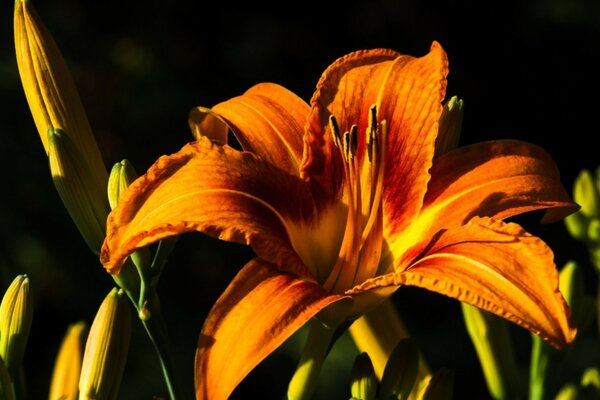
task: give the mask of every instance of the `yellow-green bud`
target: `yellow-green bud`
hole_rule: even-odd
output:
[[[573,195],[574,201],[581,206],[581,212],[588,217],[598,216],[600,211],[600,195],[596,186],[595,181],[590,171],[586,169],[583,169],[576,178],[574,184]]]
[[[121,196],[129,186],[138,176],[134,168],[128,160],[125,159],[120,162],[116,163],[111,170],[108,183],[108,197],[111,209],[115,208]],[[138,250],[131,255],[132,260],[138,269],[146,270],[150,267],[151,259],[149,248],[143,248]]]
[[[92,177],[92,173],[85,154],[78,152],[73,141],[70,136],[60,129],[49,129],[48,134],[48,153],[50,169],[55,186],[64,204],[87,244],[94,253],[98,255],[105,236],[106,219],[110,210],[104,187],[96,186]]]
[[[51,129],[60,129],[70,137],[76,150],[89,166],[92,184],[105,190],[107,179],[107,172],[72,77],[57,45],[37,14],[30,0],[16,0],[14,11],[14,35],[17,64],[26,97],[36,126],[45,150],[49,152],[47,132]]]
[[[435,150],[435,157],[439,156],[457,147],[461,131],[464,108],[464,101],[455,96],[454,96],[445,103],[440,117],[438,135],[436,139]]]
[[[380,388],[380,398],[385,399],[407,399],[413,388],[419,371],[419,352],[413,340],[409,338],[405,338],[400,340],[390,355],[386,364],[382,377]]]
[[[126,362],[130,338],[131,327],[129,303],[122,289],[113,288],[101,305],[92,324],[86,344],[79,383],[79,400],[91,399],[98,400],[116,399],[118,394]]]
[[[565,226],[572,237],[578,240],[583,241],[587,240],[588,229],[589,227],[590,219],[584,215],[581,211],[568,215],[564,220]]]
[[[0,305],[0,356],[3,360],[10,375],[14,378],[20,368],[25,351],[32,321],[33,311],[33,300],[29,288],[29,278],[25,275],[18,275],[13,281],[6,291]]]
[[[478,356],[486,382],[488,388],[493,398],[507,398],[518,397],[522,389],[519,379],[517,365],[506,321],[486,311],[465,303],[461,303],[465,324]]]
[[[589,218],[589,222],[587,230],[587,238],[591,241],[597,243],[600,239],[600,221],[598,218],[594,217],[590,219]]]
[[[564,265],[559,274],[559,288],[571,310],[573,320],[579,322],[581,318],[581,307],[583,304],[585,291],[584,286],[584,279],[578,264],[574,261],[569,261]]]
[[[555,400],[576,400],[578,397],[578,388],[575,384],[571,383],[564,385],[559,391],[554,399]]]
[[[589,367],[583,372],[580,384],[581,390],[585,393],[584,398],[587,399],[596,400],[600,399],[600,370],[595,367]]]
[[[69,326],[60,346],[55,362],[51,383],[49,396],[49,400],[78,400],[78,386],[83,357],[85,343],[88,331],[87,324],[81,321]]]
[[[424,400],[450,400],[453,398],[454,380],[454,371],[446,368],[442,368],[435,372],[431,378],[422,398]]]
[[[378,384],[373,365],[368,354],[363,352],[357,356],[354,362],[351,374],[351,397],[358,400],[375,400],[376,398]]]
[[[126,158],[120,162],[115,163],[110,172],[108,183],[108,197],[111,209],[115,208],[121,195],[125,192],[128,187],[138,176],[135,170],[131,164]]]

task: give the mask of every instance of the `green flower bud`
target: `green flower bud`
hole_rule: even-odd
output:
[[[368,354],[363,352],[356,357],[351,374],[351,397],[358,400],[375,400],[376,398],[378,384],[373,365]]]
[[[0,305],[0,356],[4,361],[6,367],[11,377],[15,378],[21,365],[25,351],[31,326],[33,313],[33,299],[29,289],[29,278],[25,275],[18,275],[13,281],[6,291]]]
[[[584,215],[580,210],[564,218],[564,222],[567,229],[571,236],[576,239],[582,241],[586,241],[587,237],[590,219]]]
[[[135,170],[131,164],[126,158],[114,165],[110,173],[108,183],[108,197],[111,209],[115,208],[122,193],[124,193],[128,187],[138,176]]]
[[[464,101],[455,96],[454,96],[445,103],[440,117],[438,135],[436,139],[435,150],[435,158],[457,147],[461,131],[464,108]]]
[[[69,326],[61,344],[55,362],[50,389],[49,400],[78,400],[78,386],[83,358],[84,348],[88,330],[86,323],[82,321]]]
[[[594,217],[589,220],[589,222],[587,230],[587,236],[588,240],[589,240],[596,243],[600,240],[600,221],[598,218]]]
[[[573,196],[575,202],[581,205],[581,212],[588,217],[598,216],[600,211],[600,196],[593,177],[589,170],[583,169],[576,178],[574,183]]]
[[[594,367],[590,367],[583,372],[580,384],[581,390],[584,394],[584,399],[596,400],[600,399],[600,370]]]
[[[422,398],[424,400],[450,400],[453,398],[454,378],[454,373],[452,369],[442,368],[433,374],[425,391]]]
[[[105,236],[106,221],[109,211],[109,205],[105,193],[105,187],[97,186],[92,178],[92,173],[84,154],[78,152],[71,138],[60,129],[49,129],[48,134],[48,152],[50,169],[55,186],[64,204],[87,244],[94,253],[98,255]]]
[[[577,400],[578,396],[578,389],[576,385],[572,383],[571,383],[564,385],[560,390],[554,399],[555,400]]]
[[[488,388],[493,398],[507,398],[518,397],[522,390],[517,371],[518,371],[513,349],[508,330],[507,323],[502,319],[488,312],[461,302],[464,319],[467,329],[477,353]]]
[[[398,343],[390,355],[383,373],[380,389],[380,398],[385,399],[407,399],[413,388],[419,371],[419,352],[413,340],[409,338],[404,338]]]
[[[113,288],[101,305],[92,324],[86,344],[79,383],[79,400],[91,399],[98,400],[113,400],[117,398],[120,385],[126,362],[130,338],[131,327],[129,303],[122,289]]]
[[[571,310],[572,314],[572,319],[579,325],[582,315],[582,307],[584,303],[585,292],[583,275],[579,266],[575,261],[568,261],[559,273],[559,288]]]
[[[111,170],[108,182],[108,197],[111,209],[115,208],[121,196],[129,186],[138,176],[134,168],[128,160],[125,159],[120,162],[115,164]],[[131,257],[137,268],[145,270],[150,268],[151,261],[151,257],[149,249],[143,248],[133,253]]]

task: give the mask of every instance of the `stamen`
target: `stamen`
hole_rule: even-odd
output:
[[[339,149],[341,146],[341,135],[339,127],[337,120],[334,115],[330,115],[329,119],[329,123],[330,129],[332,133],[334,143]]]
[[[353,124],[350,131],[351,141],[351,146],[350,151],[351,149],[351,156],[353,160],[356,155],[356,154],[358,146],[358,126],[355,124]]]
[[[367,150],[368,158],[369,162],[372,162],[373,156],[373,152],[376,151],[378,138],[377,135],[377,109],[375,104],[369,108],[368,122],[367,133],[366,131]]]
[[[351,136],[350,132],[346,131],[344,134],[343,153],[345,161],[348,162],[351,160]]]

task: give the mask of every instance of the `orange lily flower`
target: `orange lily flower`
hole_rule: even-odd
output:
[[[489,141],[446,151],[435,146],[449,141],[440,125],[448,66],[446,54],[435,41],[427,55],[417,58],[386,49],[358,51],[336,60],[323,74],[309,105],[285,88],[271,83],[258,84],[243,94],[209,109],[199,108],[192,113],[192,125],[199,139],[172,155],[162,157],[130,187],[110,216],[100,259],[109,272],[117,273],[125,258],[135,250],[172,235],[196,230],[225,240],[250,244],[258,256],[242,268],[212,309],[203,327],[196,357],[197,398],[225,399],[250,370],[314,315],[330,326],[358,317],[404,285],[419,286],[493,312],[537,334],[559,348],[574,339],[575,329],[570,325],[568,308],[558,289],[558,277],[551,249],[540,239],[527,233],[521,226],[502,220],[524,212],[547,208],[542,222],[556,221],[578,209],[561,185],[558,170],[549,155],[537,146],[515,140]],[[246,151],[240,151],[201,135],[223,140],[230,129]]]

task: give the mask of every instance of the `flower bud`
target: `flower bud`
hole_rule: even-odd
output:
[[[377,392],[377,380],[373,366],[368,354],[363,352],[356,357],[351,374],[351,395],[353,399],[362,400],[375,400]]]
[[[116,399],[119,389],[126,362],[131,332],[129,303],[122,289],[113,288],[101,305],[91,326],[89,335],[86,343],[79,383],[79,399],[92,399],[97,400]]]
[[[454,372],[451,370],[446,368],[442,368],[435,372],[431,378],[422,398],[424,400],[450,400],[453,398],[454,378]]]
[[[583,372],[582,377],[580,383],[580,391],[583,392],[585,399],[600,399],[600,370],[595,367],[589,367]]]
[[[580,212],[581,212],[588,217],[598,216],[600,211],[600,196],[593,177],[590,171],[586,169],[583,169],[576,178],[574,183],[573,196],[574,201],[581,206]]]
[[[380,389],[380,397],[387,399],[391,398],[398,399],[407,399],[413,388],[419,371],[419,355],[417,347],[412,339],[404,338],[398,343],[390,355],[383,373]]]
[[[14,11],[14,35],[17,64],[26,97],[36,126],[45,150],[49,152],[47,133],[51,129],[59,129],[66,133],[72,141],[76,152],[84,158],[89,168],[93,185],[106,188],[107,173],[99,150],[96,143],[74,82],[58,47],[36,12],[31,2],[27,0],[16,0]]]
[[[6,291],[0,305],[0,356],[4,361],[6,367],[11,377],[15,378],[21,365],[25,351],[31,326],[33,313],[33,300],[29,288],[29,278],[25,275],[18,275],[13,281]]]
[[[572,383],[568,384],[564,385],[559,391],[555,397],[554,400],[577,400],[578,396],[578,386]]]
[[[506,322],[495,315],[465,303],[461,303],[465,324],[478,356],[488,389],[493,398],[506,398],[519,397],[521,390],[516,361]]]
[[[461,131],[464,107],[464,101],[455,96],[453,96],[444,104],[441,116],[440,115],[438,135],[436,139],[435,150],[435,158],[457,147]]]
[[[50,170],[54,184],[64,204],[87,244],[94,253],[98,255],[105,236],[106,219],[110,210],[105,191],[105,186],[101,187],[94,184],[91,171],[84,154],[78,152],[73,141],[70,136],[60,129],[49,129],[48,134],[48,153]]]
[[[78,400],[78,387],[85,343],[88,330],[86,323],[82,321],[69,326],[61,344],[55,362],[50,389],[49,400]]]

